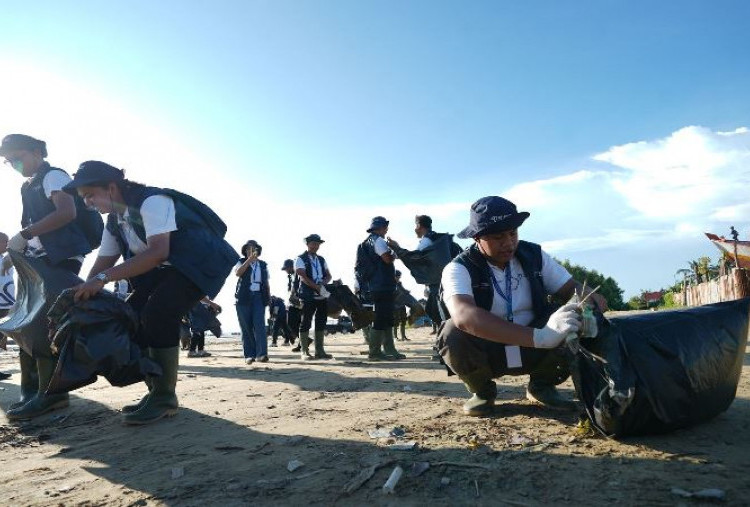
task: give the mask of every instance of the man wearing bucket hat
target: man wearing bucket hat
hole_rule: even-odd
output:
[[[394,359],[405,359],[404,355],[399,353],[395,347],[393,334],[395,294],[396,285],[394,264],[395,254],[388,246],[384,238],[388,230],[389,221],[381,216],[376,216],[371,221],[370,227],[366,230],[369,234],[368,238],[358,246],[355,267],[355,275],[361,294],[369,294],[368,298],[374,305],[375,316],[372,327],[367,336],[369,351],[368,358],[373,360]]]
[[[303,304],[299,336],[301,349],[301,356],[302,360],[317,359],[332,359],[331,355],[327,354],[324,349],[324,343],[325,327],[327,319],[327,299],[329,295],[324,286],[332,279],[325,259],[317,254],[321,244],[325,242],[318,234],[311,234],[303,239],[307,246],[307,250],[297,257],[294,267],[300,282],[298,294]],[[311,356],[309,352],[309,334],[314,316],[315,323],[314,340],[315,355]]]
[[[555,310],[548,305],[548,296],[553,295],[565,301],[582,288],[563,267],[543,251],[538,244],[518,240],[518,229],[529,216],[529,212],[519,212],[513,203],[501,197],[489,196],[478,200],[471,207],[469,225],[457,235],[462,238],[474,238],[474,243],[444,268],[442,279],[442,307],[449,317],[439,332],[438,348],[451,373],[456,373],[473,395],[464,405],[464,413],[473,416],[487,415],[492,411],[497,392],[493,379],[505,375],[530,375],[526,398],[555,409],[575,409],[575,404],[561,396],[555,387],[569,376],[567,360],[557,347],[563,343],[567,335],[578,331],[581,321],[576,304],[567,304]],[[604,308],[606,301],[594,293],[591,298]]]

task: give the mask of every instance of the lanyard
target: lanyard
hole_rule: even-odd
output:
[[[511,267],[509,262],[506,267],[505,272],[505,285],[506,293],[503,292],[498,283],[494,275],[492,268],[488,266],[492,282],[495,290],[498,294],[506,303],[506,307],[507,319],[509,322],[513,322],[512,300],[511,281]]]

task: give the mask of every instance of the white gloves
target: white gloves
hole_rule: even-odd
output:
[[[7,247],[8,249],[13,250],[19,252],[23,252],[29,242],[26,239],[22,237],[19,232],[12,237],[8,240]]]
[[[541,329],[533,329],[533,340],[535,348],[551,349],[556,347],[562,343],[568,334],[578,332],[581,326],[581,317],[578,311],[578,305],[574,303],[570,303],[561,307],[551,315],[545,327]]]

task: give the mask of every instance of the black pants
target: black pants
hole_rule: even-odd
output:
[[[139,316],[140,326],[136,339],[139,347],[166,348],[178,346],[180,334],[180,323],[182,319],[198,302],[203,295],[198,287],[181,273],[173,267],[160,267],[149,272],[147,276],[140,276],[138,282],[127,301]]]
[[[205,331],[193,331],[192,334],[190,344],[190,351],[204,350],[205,344]]]
[[[290,341],[292,338],[292,333],[287,321],[286,311],[284,315],[275,317],[274,322],[272,333],[272,339],[275,344],[280,333],[281,333],[285,340],[286,341]]]
[[[375,316],[372,328],[376,330],[390,330],[394,325],[394,316],[393,312],[395,299],[395,295],[393,291],[372,291],[371,295],[374,305]]]
[[[327,301],[324,299],[313,299],[311,300],[305,300],[302,312],[302,318],[300,326],[300,332],[309,332],[313,319],[313,314],[315,319],[315,327],[316,331],[324,331],[327,319]]]
[[[476,337],[459,330],[449,318],[442,324],[438,333],[438,349],[450,373],[455,373],[460,377],[486,371],[487,378],[496,378],[506,375],[515,376],[529,374],[532,381],[547,385],[557,385],[565,381],[570,375],[570,356],[565,349],[539,349],[520,347],[522,366],[518,368],[510,368],[507,364],[505,345]]]
[[[295,339],[298,338],[301,321],[302,314],[301,309],[290,305],[287,311],[287,321],[288,327],[291,331],[291,335],[290,342],[294,343]]]
[[[429,286],[429,295],[425,306],[425,310],[427,314],[434,324],[439,324],[442,320],[438,306],[439,288],[439,284],[433,284]]]

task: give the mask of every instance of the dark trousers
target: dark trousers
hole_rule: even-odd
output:
[[[192,334],[190,344],[190,351],[204,350],[205,344],[205,331],[193,331]]]
[[[439,284],[430,284],[429,287],[429,295],[425,306],[425,310],[427,314],[434,324],[439,324],[442,320],[439,309],[438,301],[439,295]]]
[[[191,281],[173,267],[160,267],[149,272],[147,276],[142,276],[127,301],[139,316],[140,325],[136,340],[140,347],[167,348],[178,346],[180,335],[180,324],[183,316],[187,314],[203,296],[200,289]]]
[[[291,335],[290,342],[294,343],[295,339],[298,338],[302,315],[302,311],[298,308],[290,305],[287,311],[287,321],[288,327],[291,331]]]
[[[302,318],[299,330],[302,332],[309,332],[314,318],[315,326],[316,331],[324,331],[327,319],[327,301],[324,299],[313,299],[311,300],[305,300],[302,312]]]
[[[395,295],[393,291],[372,291],[371,295],[374,306],[375,316],[372,328],[376,330],[390,330],[394,325],[394,317],[393,312],[395,299]]]
[[[486,375],[487,380],[505,375],[515,376],[529,374],[532,382],[547,385],[557,385],[565,381],[570,375],[569,361],[570,357],[566,349],[537,349],[521,347],[522,366],[518,368],[509,368],[507,364],[505,345],[476,337],[459,330],[449,318],[442,324],[438,333],[438,348],[443,360],[450,370],[461,378]]]
[[[292,338],[292,333],[287,321],[287,317],[286,312],[282,314],[277,315],[274,319],[274,323],[272,333],[272,337],[273,343],[276,343],[279,334],[281,333],[285,340],[286,341],[290,341]]]

